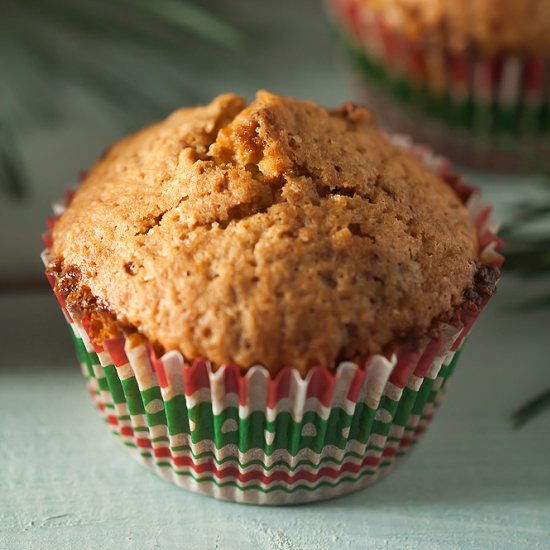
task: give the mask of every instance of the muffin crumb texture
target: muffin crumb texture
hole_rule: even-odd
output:
[[[207,106],[177,110],[165,120],[115,144],[89,172],[68,208],[54,226],[52,253],[57,260],[50,269],[73,314],[93,316],[99,338],[119,330],[135,331],[151,340],[159,350],[179,349],[189,361],[202,356],[217,366],[231,361],[245,368],[262,363],[274,374],[286,365],[305,372],[315,364],[333,368],[342,360],[363,360],[368,354],[388,352],[398,343],[427,334],[439,320],[450,318],[463,303],[474,281],[478,255],[476,233],[468,214],[453,190],[408,154],[393,146],[379,131],[369,111],[349,103],[332,112],[311,103],[260,92],[250,105],[236,95],[222,95]]]

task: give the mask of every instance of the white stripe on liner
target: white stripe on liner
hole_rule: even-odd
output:
[[[388,381],[384,389],[384,390],[383,394],[391,399],[398,402],[401,397],[403,389],[399,387]]]
[[[424,379],[413,374],[411,374],[407,382],[407,387],[412,390],[416,392],[420,389],[420,385],[421,386]]]

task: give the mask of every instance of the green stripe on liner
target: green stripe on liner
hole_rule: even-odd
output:
[[[359,418],[358,420],[359,424],[359,437],[356,439],[362,443],[366,443],[369,439],[370,435],[373,431],[373,426],[376,413],[376,410],[370,408],[363,404],[361,406],[356,408]]]
[[[540,106],[524,104],[521,115],[520,128],[521,133],[527,135],[536,135],[542,130],[543,118],[541,115],[541,110]]]
[[[473,107],[472,128],[474,132],[482,136],[486,136],[492,132],[495,125],[493,104],[490,102],[476,102]]]
[[[419,393],[407,387],[405,387],[403,391],[402,396],[398,404],[394,418],[393,422],[397,425],[404,427],[407,423],[410,414]]]
[[[197,443],[203,440],[214,440],[214,438],[212,404],[209,402],[203,402],[188,410],[190,421],[194,423],[194,428],[192,428],[191,433],[192,442]]]
[[[165,402],[165,409],[168,428],[169,435],[181,434],[180,433],[190,434],[190,429],[189,425],[188,412],[185,397],[182,395],[178,395]]]
[[[98,386],[100,391],[104,391],[109,392],[110,390],[108,384],[107,379],[103,377],[101,378],[97,378],[96,376],[96,378],[98,382]]]
[[[444,387],[456,368],[459,359],[462,352],[462,348],[461,348],[456,351],[450,364],[449,363],[449,368],[445,376],[445,378],[442,385]]]
[[[389,411],[391,413],[395,412],[396,409],[398,404],[398,401],[392,399],[388,396],[387,395],[383,395],[380,400],[379,407],[377,408],[381,409],[385,409]]]
[[[163,442],[168,442],[171,440],[167,437],[163,436],[158,436],[160,437],[152,438],[151,437],[151,441],[152,443]]]
[[[379,421],[375,421],[372,428],[372,432],[377,434],[380,435],[385,436],[389,435],[392,423],[391,422],[384,423]]]
[[[495,123],[494,130],[498,132],[511,133],[520,128],[518,128],[520,117],[520,111],[518,105],[510,107],[495,105]]]
[[[417,394],[417,397],[414,404],[411,413],[420,416],[427,402],[432,388],[434,384],[435,380],[427,378],[424,378],[422,382],[421,386]]]
[[[88,353],[82,340],[74,335],[74,333],[71,328],[70,331],[74,341],[78,359],[79,357],[80,362],[85,364],[87,369],[88,375],[91,378],[95,378],[95,374],[93,370],[91,354]]]
[[[455,124],[466,128],[469,127],[472,119],[474,104],[471,98],[456,100],[458,99],[448,100],[448,110],[451,121]]]
[[[149,426],[167,425],[167,419],[165,414],[164,403],[159,386],[155,386],[142,391],[141,394]],[[161,410],[154,412],[151,411],[150,406],[157,404],[163,408]]]
[[[113,402],[116,404],[120,404],[125,402],[124,392],[119,378],[116,369],[113,365],[103,367],[103,370],[108,388],[112,396]]]
[[[437,94],[433,92],[427,87],[427,95],[424,104],[424,113],[433,118],[441,119],[445,119],[449,118],[450,106],[448,96],[444,93],[439,93]]]
[[[126,379],[121,380],[121,383],[128,407],[131,416],[133,416],[141,414],[145,414],[145,411],[140,391],[135,377],[131,377]]]
[[[542,110],[541,123],[543,130],[549,130],[550,128],[550,101],[549,101],[543,106]]]
[[[149,427],[147,426],[136,426],[138,427],[133,427],[133,431],[136,432],[147,432],[149,431]]]
[[[239,434],[240,430],[238,409],[235,407],[230,407],[225,409],[218,415],[213,415],[213,428],[215,447],[220,448],[226,444],[239,445]]]

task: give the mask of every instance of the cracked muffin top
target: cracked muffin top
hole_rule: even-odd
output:
[[[550,2],[546,0],[360,0],[364,5],[383,14],[390,24],[399,26],[404,29],[408,36],[426,41],[435,41],[455,52],[462,52],[472,45],[487,55],[494,55],[506,53],[541,55],[550,55]]]
[[[71,203],[53,227],[50,272],[72,315],[88,317],[93,338],[101,339],[121,331],[151,340],[159,351],[180,350],[189,362],[200,357],[209,359],[215,367],[231,361],[243,369],[261,363],[274,374],[287,365],[304,373],[315,364],[333,368],[342,360],[361,360],[372,353],[389,353],[397,343],[422,337],[462,307],[474,284],[478,267],[478,248],[475,227],[454,191],[407,153],[395,147],[381,134],[368,110],[348,103],[331,112],[312,103],[260,92],[250,105],[236,95],[222,95],[206,106],[178,110],[166,119],[117,143],[91,168]]]

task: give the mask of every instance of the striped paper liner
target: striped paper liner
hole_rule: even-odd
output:
[[[538,57],[522,57],[515,55],[484,57],[470,48],[463,54],[451,53],[419,39],[413,41],[377,12],[370,10],[367,0],[327,0],[327,4],[347,48],[355,60],[366,90],[368,100],[394,130],[410,132],[415,138],[433,143],[461,160],[483,168],[504,169],[519,165],[540,166],[550,153],[550,60]]]
[[[214,372],[207,360],[196,360],[189,365],[178,351],[170,351],[159,358],[148,341],[133,347],[122,337],[108,339],[99,344],[89,341],[86,318],[79,322],[73,319],[58,296],[71,331],[84,377],[97,408],[112,431],[133,456],[163,477],[187,489],[222,499],[255,504],[289,504],[326,499],[362,488],[387,475],[416,442],[430,421],[445,392],[447,382],[454,369],[464,340],[478,313],[463,311],[458,326],[443,326],[438,339],[425,338],[418,348],[402,346],[389,358],[379,355],[371,356],[363,366],[344,361],[333,372],[321,367],[311,368],[304,380],[296,369],[286,368],[272,378],[262,365],[253,366],[244,374],[234,365],[224,365]],[[478,230],[482,262],[493,265],[503,263],[499,251],[502,245],[491,217],[491,208],[480,200],[479,194],[451,172],[448,162],[402,137],[393,137],[396,144],[412,151],[431,169],[452,184],[465,202]],[[59,202],[55,207],[55,216],[47,222],[50,229],[64,208]],[[42,255],[45,265],[52,259],[47,248]],[[51,246],[51,235],[45,234],[46,246]]]

